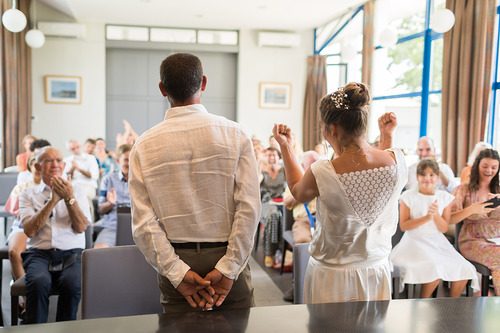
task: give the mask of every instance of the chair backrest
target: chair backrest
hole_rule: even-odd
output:
[[[130,207],[117,207],[117,218],[116,241],[116,246],[131,245],[135,245],[132,234],[132,228],[131,224],[132,224],[131,212]]]
[[[16,186],[17,182],[17,177],[18,173],[8,172],[9,173],[1,172],[0,173],[0,205],[5,205],[8,199],[13,188]]]
[[[454,246],[456,250],[460,253],[458,242],[459,237],[461,229],[462,229],[463,225],[463,221],[462,221],[455,224],[455,231]]]
[[[134,246],[125,246],[85,250],[82,255],[82,319],[162,313],[163,309],[160,303],[160,292],[157,280],[157,273],[147,262],[138,247]]]
[[[289,209],[285,206],[283,206],[284,215],[282,221],[282,226],[283,232],[287,231],[288,230],[292,230],[292,226],[294,222],[293,212],[294,211]]]
[[[293,266],[294,288],[294,304],[303,304],[303,294],[305,275],[310,255],[309,250],[309,243],[302,243],[293,245]]]

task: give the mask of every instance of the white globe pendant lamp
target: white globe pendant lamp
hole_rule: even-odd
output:
[[[447,9],[440,9],[442,10],[438,10],[432,15],[431,20],[432,29],[436,32],[440,33],[444,33],[450,30],[453,26],[455,22],[455,16],[453,12],[451,10]]]
[[[31,29],[26,33],[25,38],[26,43],[32,48],[39,48],[43,46],[45,42],[45,35],[40,30],[36,29]]]
[[[16,2],[17,1],[13,0],[13,8],[8,10],[3,13],[2,18],[2,22],[5,28],[10,31],[16,33],[24,30],[27,24],[27,19],[23,12],[15,8],[16,6]]]
[[[45,36],[42,31],[41,31],[37,29],[36,18],[36,0],[34,1],[33,10],[33,17],[35,22],[34,27],[35,25],[35,28],[28,31],[25,36],[25,42],[32,48],[41,48],[45,43]]]
[[[398,36],[397,35],[393,30],[389,29],[385,29],[380,33],[379,40],[381,46],[386,48],[390,48],[396,45],[398,40]]]

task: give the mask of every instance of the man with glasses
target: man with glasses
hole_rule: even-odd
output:
[[[27,245],[27,251],[22,253],[23,265],[26,272],[26,323],[47,323],[49,296],[52,286],[59,292],[56,321],[75,320],[81,295],[81,253],[85,246],[85,237],[84,232],[90,222],[90,212],[88,202],[83,188],[77,184],[73,185],[62,176],[65,165],[61,152],[53,147],[43,147],[37,154],[35,168],[41,173],[42,181],[38,186],[29,188],[22,192],[19,199],[19,215],[26,234],[30,238]]]
[[[69,140],[67,143],[67,148],[72,154],[64,159],[65,164],[66,162],[65,172],[71,176],[71,181],[73,185],[78,184],[85,190],[91,211],[91,216],[94,217],[94,210],[92,200],[96,197],[99,177],[99,167],[96,158],[92,155],[82,152],[80,144],[77,140]]]

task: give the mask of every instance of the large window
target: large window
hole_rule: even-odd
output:
[[[378,0],[375,6],[375,43],[382,30],[388,29],[396,33],[398,38],[397,44],[389,48],[377,47],[374,53],[372,92],[374,100],[370,115],[369,139],[373,140],[378,134],[377,117],[386,112],[394,112],[399,120],[399,127],[395,134],[396,145],[411,154],[415,152],[416,144],[420,136],[430,136],[435,140],[438,155],[441,144],[441,99],[443,43],[442,34],[437,34],[430,29],[430,16],[434,10],[444,8],[446,0],[415,0],[411,2],[406,2],[390,0]]]
[[[374,141],[378,135],[377,117],[386,112],[394,112],[400,121],[394,142],[409,153],[414,153],[419,136],[427,135],[433,138],[439,150],[441,143],[441,98],[443,45],[442,34],[434,33],[430,26],[430,18],[433,11],[445,7],[445,0],[416,0],[410,1],[388,0],[376,0],[375,5],[374,32],[375,45],[379,45],[379,36],[383,30],[389,29],[397,35],[397,44],[391,47],[377,46],[373,54],[372,79],[371,89],[373,100],[370,112],[370,122],[368,136],[369,141]],[[328,25],[316,31],[315,53],[327,55],[327,88],[329,92],[348,82],[361,80],[361,60],[363,21],[363,8],[361,7],[343,15]],[[331,30],[334,26],[338,30]]]

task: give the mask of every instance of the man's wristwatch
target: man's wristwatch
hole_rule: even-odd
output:
[[[73,206],[76,200],[74,199],[76,198],[71,198],[67,200],[65,200],[65,202],[66,204],[72,206]]]

